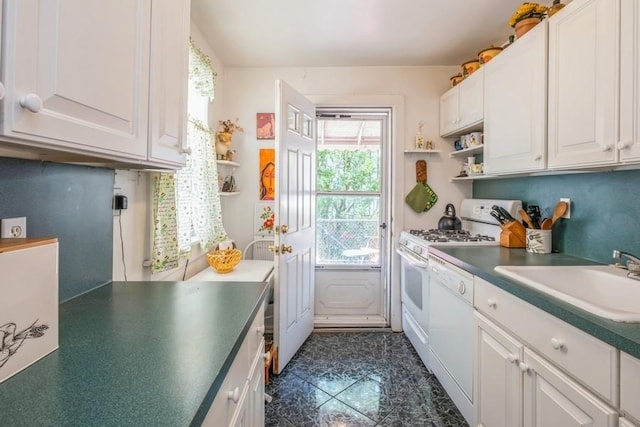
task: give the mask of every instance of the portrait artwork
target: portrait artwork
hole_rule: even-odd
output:
[[[259,200],[274,200],[275,196],[275,149],[271,148],[264,149],[259,149]]]
[[[275,139],[275,113],[257,113],[257,127],[256,134],[258,140],[270,140]]]

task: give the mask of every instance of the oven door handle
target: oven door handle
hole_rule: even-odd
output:
[[[428,269],[429,266],[427,262],[424,261],[413,255],[406,250],[402,248],[397,248],[396,251],[400,256],[412,266],[425,269]]]

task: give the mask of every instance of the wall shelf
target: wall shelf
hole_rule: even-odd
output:
[[[235,167],[239,167],[240,165],[239,163],[231,161],[225,160],[216,160],[217,164],[222,165],[230,166]]]
[[[450,153],[449,156],[453,158],[454,157],[462,157],[471,155],[483,152],[483,149],[484,145],[482,144],[477,146],[476,146],[456,151]]]
[[[469,181],[485,179],[492,179],[501,178],[498,176],[486,174],[478,174],[480,175],[475,175],[463,177],[456,177],[450,178],[449,182],[458,182]]]
[[[231,192],[226,192],[220,191],[219,194],[222,197],[235,196],[240,194],[240,192],[239,191]]]
[[[424,154],[441,153],[442,151],[443,150],[438,150],[432,149],[434,150],[418,149],[411,149],[403,151],[406,154]]]

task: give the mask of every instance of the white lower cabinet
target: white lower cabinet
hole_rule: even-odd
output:
[[[519,364],[523,356],[523,345],[476,311],[474,314],[475,322],[476,365],[474,383],[474,410],[475,424],[479,426],[494,427],[514,427],[522,424],[522,374],[519,368]]]
[[[264,304],[263,304],[249,330],[229,370],[219,391],[202,424],[203,426],[216,427],[228,426],[233,427],[264,427],[264,341],[263,337],[264,331]]]
[[[623,413],[640,421],[640,361],[626,353],[622,352],[620,358],[620,386],[621,390],[620,393],[621,409]]]
[[[474,425],[486,427],[511,427],[588,426],[614,427],[618,424],[619,413],[617,409],[619,401],[618,388],[619,375],[618,350],[527,303],[482,279],[476,276],[474,284],[476,358],[475,375]]]
[[[618,420],[618,412],[606,404],[541,357],[525,347],[524,359],[519,368],[524,372],[524,412],[524,427],[547,427],[551,426],[574,427],[595,426],[608,427],[615,427]]]

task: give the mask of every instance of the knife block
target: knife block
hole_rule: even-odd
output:
[[[500,235],[500,245],[504,247],[513,248],[522,248],[526,247],[526,230],[520,222],[516,221],[513,221],[509,223],[502,226],[502,231]]]

